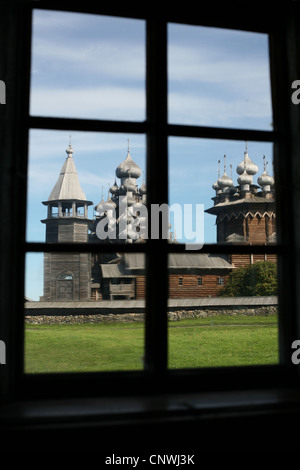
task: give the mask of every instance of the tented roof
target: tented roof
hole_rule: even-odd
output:
[[[86,197],[80,185],[78,176],[74,161],[72,156],[73,150],[70,144],[69,147],[66,151],[68,155],[63,165],[58,179],[47,201],[68,200],[86,201]]]

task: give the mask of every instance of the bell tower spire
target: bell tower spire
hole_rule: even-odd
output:
[[[92,204],[92,202],[88,201],[81,187],[78,176],[73,157],[73,149],[70,141],[68,148],[66,149],[67,157],[63,165],[56,183],[53,188],[47,200],[42,203],[47,206],[48,210],[47,219],[42,221],[44,223],[50,224],[51,222],[58,226],[57,222],[69,221],[74,219],[87,220],[88,218],[88,206]],[[46,229],[46,241],[53,242],[65,241],[60,237],[58,229],[57,236],[52,239],[53,233],[50,235]],[[86,240],[79,240],[74,233],[74,239],[69,241],[88,241]]]

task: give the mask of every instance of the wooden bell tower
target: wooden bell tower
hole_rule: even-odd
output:
[[[66,151],[67,157],[64,163],[57,181],[47,201],[42,203],[47,206],[47,218],[41,221],[46,224],[46,243],[88,243],[88,228],[90,221],[88,217],[88,206],[94,203],[87,200],[80,185],[77,172],[73,158],[73,150],[70,144]],[[41,300],[48,301],[67,301],[90,300],[91,292],[90,281],[91,273],[91,257],[89,253],[44,253],[44,294]]]

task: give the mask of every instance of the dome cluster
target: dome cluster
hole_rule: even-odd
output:
[[[226,170],[226,157],[224,154],[224,172],[221,178],[220,175],[220,166],[218,172],[218,180],[211,186],[215,190],[217,196],[224,193],[238,192],[246,194],[253,192],[257,192],[257,186],[253,182],[253,176],[257,174],[258,170],[257,165],[250,159],[246,146],[246,148],[242,162],[237,166],[236,171],[239,176],[237,179],[238,186],[235,188],[232,178],[227,175]],[[263,156],[264,168],[262,175],[257,178],[257,182],[263,194],[271,192],[274,182],[273,177],[268,174],[267,168],[267,164],[265,161],[265,156]]]
[[[141,186],[139,188],[136,180],[141,176],[141,169],[131,157],[128,146],[128,152],[124,161],[118,165],[115,172],[116,178],[120,179],[120,184],[115,180],[114,184],[109,188],[107,200],[105,202],[102,196],[100,203],[95,206],[95,211],[99,214],[96,218],[96,222],[105,217],[109,218],[108,230],[116,232],[116,238],[121,238],[128,242],[141,238],[130,232],[130,224],[133,222],[142,224],[144,219],[140,214],[136,215],[139,206],[146,205],[146,187],[144,179]],[[126,209],[123,208],[126,204]]]

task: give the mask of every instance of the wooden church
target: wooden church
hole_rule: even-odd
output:
[[[236,171],[238,175],[237,180],[237,186],[235,186],[233,180],[226,174],[226,156],[224,156],[224,172],[221,178],[218,173],[218,180],[212,185],[215,191],[214,206],[206,210],[206,212],[216,216],[217,238],[217,243],[238,244],[250,244],[268,245],[276,243],[276,215],[274,185],[274,179],[268,174],[267,163],[263,156],[264,167],[264,171],[257,179],[257,186],[253,181],[253,177],[258,173],[258,168],[256,164],[252,162],[248,154],[247,145],[242,162],[237,166]],[[276,262],[276,255],[264,254],[253,254],[243,255],[231,254],[228,258],[229,262],[235,267],[252,263],[258,261],[267,260]]]
[[[100,243],[104,240],[98,235],[102,222],[106,227],[106,243],[110,241],[125,243],[143,243],[143,214],[138,216],[131,208],[145,205],[147,196],[145,181],[139,187],[137,180],[141,175],[141,170],[131,157],[129,148],[125,159],[116,169],[115,183],[111,187],[106,200],[102,199],[95,207],[96,215],[93,219],[88,219],[88,207],[94,202],[88,201],[81,187],[73,157],[73,151],[71,143],[66,151],[67,155],[56,183],[47,200],[42,203],[47,206],[47,218],[41,221],[46,225],[46,242],[51,243],[76,242],[83,243]],[[115,254],[81,253],[44,253],[44,294],[40,301],[94,301],[124,299],[145,299],[145,262],[144,255],[140,253]],[[213,185],[215,192],[214,205],[205,212],[216,216],[217,242],[229,244],[271,244],[276,242],[276,217],[273,179],[268,173],[267,164],[264,160],[264,171],[254,184],[253,177],[258,171],[258,167],[251,161],[246,148],[243,159],[236,169],[238,176],[236,185],[226,172],[226,157],[224,157],[224,172]],[[169,298],[187,298],[214,297],[225,283],[231,271],[236,267],[265,259],[276,261],[275,255],[214,255],[198,252],[193,253],[175,254],[169,255]],[[141,230],[130,233],[132,222],[137,218]],[[126,201],[125,206],[121,207],[120,201]]]

